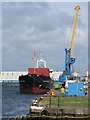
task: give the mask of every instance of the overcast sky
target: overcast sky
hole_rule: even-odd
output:
[[[85,74],[85,70],[87,69],[88,63],[88,3],[82,2],[84,3],[74,3],[50,2],[42,2],[44,3],[38,2],[22,2],[12,3],[8,2],[10,3],[3,3],[2,6],[2,70],[5,71],[27,71],[28,67],[33,67],[33,55],[35,50],[36,52],[37,58],[40,58],[40,51],[42,50],[43,55],[43,59],[45,59],[47,63],[47,67],[52,68],[55,70],[60,70],[60,71],[64,70],[65,54],[65,48],[69,48],[69,39],[73,21],[74,13],[75,15],[75,11],[74,9],[77,4],[80,5],[81,9],[80,8],[79,14],[77,30],[77,36],[75,41],[74,56],[76,58],[76,62],[74,66],[76,72],[77,71],[81,73],[81,74]]]

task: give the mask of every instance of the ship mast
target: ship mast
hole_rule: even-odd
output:
[[[37,64],[36,52],[34,50],[34,68],[38,67],[37,66],[36,64]]]

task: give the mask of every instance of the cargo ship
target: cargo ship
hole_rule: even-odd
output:
[[[20,93],[35,94],[44,94],[50,91],[52,84],[52,80],[51,80],[49,72],[50,72],[48,67],[47,69],[46,66],[46,60],[45,62],[42,58],[42,56],[40,60],[38,60],[35,58],[35,54],[34,57],[34,63],[36,62],[37,64],[35,65],[38,65],[33,68],[28,68],[28,73],[27,75],[23,75],[19,76],[19,85]],[[40,66],[39,67],[39,62],[40,64],[42,61],[42,65],[41,63]]]

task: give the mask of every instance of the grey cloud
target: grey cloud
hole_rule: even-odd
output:
[[[3,70],[27,70],[28,67],[33,67],[33,58],[32,60],[34,50],[35,50],[37,54],[42,48],[49,67],[62,70],[64,67],[64,59],[65,53],[64,48],[67,47],[67,46],[69,42],[69,34],[71,30],[73,17],[68,15],[68,13],[57,11],[59,10],[54,11],[50,8],[50,4],[44,3],[4,3],[3,6],[3,17],[2,15],[3,21],[3,46]],[[80,19],[80,23],[83,25],[82,21]]]
[[[26,2],[21,3],[15,2],[17,3],[13,2],[15,3],[11,2],[13,3],[3,3],[2,7],[3,17],[4,19],[6,17],[8,24],[7,23],[5,24],[4,22],[3,27],[6,27],[6,25],[9,25],[7,27],[15,26],[16,25],[18,25],[22,22],[20,21],[25,22],[26,17],[30,17],[31,18],[35,16],[36,17],[44,12],[48,9],[48,5],[45,3],[35,3],[31,2],[31,3],[28,2],[24,3]],[[2,20],[5,21],[5,19]]]

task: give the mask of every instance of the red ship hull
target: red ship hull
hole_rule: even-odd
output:
[[[24,89],[20,90],[21,93],[30,94],[45,94],[49,92],[49,90],[36,88],[27,88],[29,89]]]
[[[51,79],[49,75],[49,69],[47,68],[29,68],[28,71],[28,75],[24,75],[19,77],[19,83],[20,93],[29,94],[45,94],[50,91],[51,87]]]

